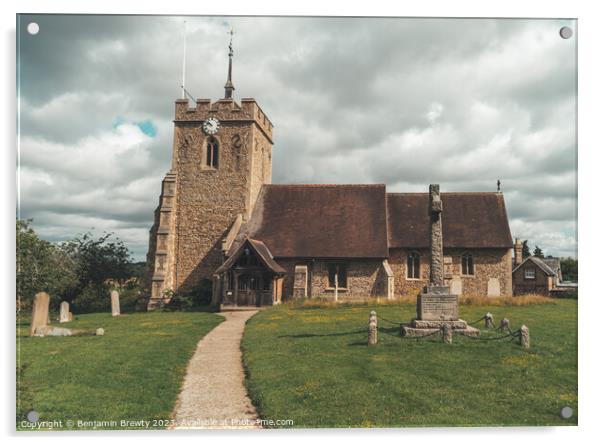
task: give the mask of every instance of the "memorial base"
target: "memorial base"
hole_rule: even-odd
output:
[[[443,325],[447,325],[451,327],[455,333],[475,337],[480,336],[480,330],[468,325],[464,320],[444,321],[436,321],[414,320],[410,323],[401,325],[401,335],[405,337],[423,337],[434,334],[442,329]]]

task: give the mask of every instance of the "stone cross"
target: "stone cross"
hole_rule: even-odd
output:
[[[69,304],[67,301],[63,301],[60,305],[60,314],[59,323],[63,323],[71,321],[69,318]]]
[[[442,233],[442,203],[440,193],[440,188],[438,184],[431,184],[429,187],[429,206],[430,228],[430,286],[444,286],[443,234]]]
[[[111,304],[112,316],[119,316],[120,314],[120,309],[119,294],[116,290],[112,290],[110,296],[111,294]]]
[[[38,328],[42,327],[47,326],[48,322],[49,306],[49,295],[45,292],[40,292],[35,295],[32,310],[32,316],[29,334],[30,336],[34,336]]]

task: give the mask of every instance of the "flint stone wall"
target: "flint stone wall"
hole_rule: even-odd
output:
[[[387,297],[387,275],[380,259],[359,260],[335,261],[347,265],[347,288],[339,288],[338,295],[338,300],[353,299],[371,297]],[[307,265],[308,271],[308,298],[334,298],[334,288],[329,287],[328,278],[328,265],[334,261],[320,260],[309,261],[301,259],[288,259],[276,258],[277,262],[287,271],[284,282],[284,298],[293,298],[294,278],[295,265]]]
[[[445,285],[451,286],[454,279],[461,280],[462,295],[472,295],[487,296],[489,280],[496,277],[499,281],[501,296],[512,296],[512,249],[444,249],[444,257],[451,257],[451,263],[445,264]],[[395,277],[395,297],[417,296],[429,281],[429,249],[391,249],[389,262]],[[407,279],[407,257],[410,252],[416,252],[420,254],[421,262],[420,279]],[[467,251],[473,255],[475,276],[467,276],[461,275],[461,256]]]

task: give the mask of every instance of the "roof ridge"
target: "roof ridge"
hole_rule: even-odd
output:
[[[359,183],[355,184],[351,183],[347,184],[305,184],[299,183],[301,184],[264,184],[265,186],[272,187],[285,187],[289,188],[300,187],[314,188],[323,187],[330,187],[334,188],[341,187],[341,188],[346,187],[372,188],[379,188],[386,187],[386,184],[382,183],[376,184],[363,184]]]
[[[501,194],[497,192],[441,192],[441,195],[501,195]],[[387,192],[387,195],[428,195],[430,192]]]

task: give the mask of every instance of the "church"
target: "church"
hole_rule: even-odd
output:
[[[385,184],[272,184],[272,155],[274,126],[255,99],[243,97],[238,103],[233,99],[232,66],[232,49],[230,45],[228,75],[223,98],[213,103],[208,99],[199,99],[191,106],[187,98],[175,102],[174,138],[171,168],[162,181],[159,205],[155,211],[148,252],[147,309],[152,310],[168,303],[172,294],[199,291],[211,292],[212,303],[224,306],[255,306],[272,305],[294,298],[326,298],[338,301],[354,301],[372,297],[392,299],[417,295],[429,281],[429,198],[427,177],[424,193],[388,193]],[[454,295],[502,296],[512,295],[512,241],[503,194],[499,192],[441,193],[445,281]]]

